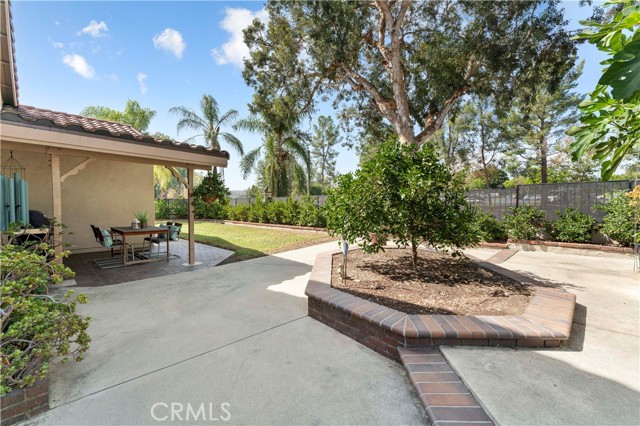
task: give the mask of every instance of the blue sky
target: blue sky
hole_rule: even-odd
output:
[[[234,108],[244,117],[253,92],[245,84],[241,74],[241,57],[246,48],[241,39],[241,31],[255,16],[262,17],[263,2],[178,2],[158,1],[136,2],[53,2],[13,1],[13,8],[21,104],[77,114],[86,105],[101,105],[122,110],[128,98],[138,100],[141,105],[156,110],[157,114],[149,128],[150,132],[159,131],[179,140],[189,137],[191,133],[176,131],[177,119],[167,113],[171,107],[181,105],[197,110],[202,93],[209,93],[217,99],[223,111]],[[582,45],[579,52],[586,65],[577,91],[585,93],[594,88],[600,74],[602,56],[592,45]],[[243,181],[238,167],[239,157],[231,150],[232,157],[225,175],[229,188],[235,190],[247,189],[253,182],[254,176]],[[579,27],[578,20],[587,18],[591,12],[589,7],[579,7],[577,1],[564,2],[570,29]],[[338,172],[347,172],[356,169],[357,159],[355,152],[342,148],[337,163]],[[238,133],[246,152],[260,145],[260,136],[247,133]],[[321,113],[329,113],[325,107]]]

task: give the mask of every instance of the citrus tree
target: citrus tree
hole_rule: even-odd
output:
[[[332,191],[325,205],[327,228],[333,235],[342,235],[349,244],[360,240],[364,252],[375,252],[383,249],[385,238],[374,238],[374,236],[386,235],[399,245],[412,247],[413,265],[417,265],[418,253],[417,248],[421,244],[445,251],[452,251],[455,256],[460,253],[459,249],[478,241],[473,227],[474,211],[466,203],[462,182],[452,176],[448,168],[440,162],[434,147],[430,143],[418,148],[412,145],[401,144],[395,139],[383,144],[378,153],[355,173],[341,176],[336,189]]]

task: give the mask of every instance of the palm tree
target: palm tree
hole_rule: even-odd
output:
[[[170,108],[169,112],[179,117],[177,128],[178,132],[184,129],[189,129],[200,133],[187,139],[185,142],[189,142],[201,137],[204,138],[206,146],[219,150],[221,149],[220,142],[224,141],[237,151],[240,156],[244,156],[243,146],[239,139],[231,133],[221,131],[221,128],[226,125],[233,125],[238,115],[238,111],[232,109],[221,115],[217,101],[211,95],[203,94],[201,101],[201,115],[183,106]]]
[[[252,170],[261,171],[264,179],[268,180],[271,192],[275,196],[286,196],[291,194],[291,183],[296,184],[299,190],[303,190],[307,185],[307,194],[309,190],[307,175],[310,165],[310,158],[309,151],[304,141],[309,138],[307,134],[296,129],[285,131],[272,131],[265,121],[255,115],[247,118],[236,121],[234,128],[261,133],[264,135],[264,141],[262,145],[248,153],[240,162],[241,171],[245,180]],[[260,161],[261,154],[263,157]]]
[[[80,113],[80,115],[105,120],[118,122],[130,125],[141,132],[146,132],[152,119],[153,119],[157,112],[149,108],[143,108],[137,101],[129,99],[125,107],[124,111],[119,111],[103,106],[86,106]]]

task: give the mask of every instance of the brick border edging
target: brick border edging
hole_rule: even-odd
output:
[[[326,232],[326,228],[311,227],[303,226],[276,224],[265,223],[253,222],[237,221],[231,220],[222,220],[219,222],[223,223],[227,222],[232,224],[247,225],[255,226],[259,227],[276,228],[282,228],[296,230],[300,230],[322,232]]]
[[[557,347],[569,337],[575,305],[576,296],[561,289],[546,287],[532,279],[488,262],[476,261],[481,266],[519,281],[534,286],[535,294],[523,315],[513,316],[411,315],[389,308],[331,287],[332,256],[340,251],[318,253],[305,292],[308,297],[308,315],[326,324],[370,348],[399,362],[398,347],[410,348],[446,345],[529,347]]]
[[[49,410],[49,382],[47,378],[35,382],[32,386],[13,390],[0,398],[1,413],[2,425],[8,426],[25,420]]]
[[[574,243],[553,241],[541,240],[510,240],[507,243],[515,245],[527,245],[540,246],[557,247],[574,249],[592,251],[598,251],[610,253],[614,253],[633,254],[634,252],[633,248],[629,247],[620,247],[616,246],[587,243]]]
[[[489,426],[495,424],[488,413],[454,370],[442,354],[437,348],[417,349],[399,348],[400,359],[407,372],[410,381],[413,385],[424,408],[431,425],[460,424],[466,424],[470,422],[474,424]]]

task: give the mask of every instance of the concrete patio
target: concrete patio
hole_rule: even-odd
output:
[[[77,289],[87,294],[90,302],[81,309],[93,318],[89,331],[94,341],[85,361],[54,367],[51,379],[51,411],[27,423],[37,425],[212,424],[221,421],[185,420],[185,410],[172,421],[170,407],[174,402],[178,407],[211,405],[214,415],[231,424],[427,424],[425,415],[402,367],[307,316],[307,304],[303,293],[316,253],[336,248],[335,242],[222,266],[122,284]],[[640,276],[632,271],[632,258],[610,258],[519,251],[500,265],[577,293],[579,304],[568,346],[559,349],[531,350],[500,348],[441,347],[444,356],[498,424],[521,425],[581,424],[605,425],[638,424],[640,419],[639,318]],[[468,252],[483,260],[495,255],[495,250],[475,249]]]
[[[93,318],[89,331],[93,339],[91,349],[82,363],[72,362],[55,368],[50,381],[52,410],[29,423],[41,425],[203,424],[207,421],[155,420],[150,412],[155,404],[209,404],[221,415],[220,405],[229,402],[230,424],[425,424],[426,418],[401,366],[377,354],[308,317],[304,287],[317,252],[334,248],[335,242],[313,247],[228,265],[122,284],[78,289],[88,295],[90,302],[81,309]],[[156,407],[156,418],[168,415],[168,410],[161,405]]]

